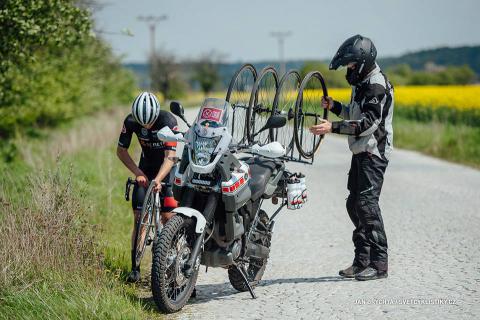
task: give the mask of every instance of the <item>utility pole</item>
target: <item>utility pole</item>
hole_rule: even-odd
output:
[[[156,25],[162,21],[164,21],[168,18],[167,15],[162,15],[160,16],[139,16],[138,15],[137,20],[142,21],[148,24],[150,32],[150,57],[151,61],[150,66],[150,71],[151,77],[153,74],[155,59],[156,48],[155,45],[155,37]],[[153,87],[153,81],[151,81],[150,86],[153,90],[152,85]]]
[[[280,70],[279,77],[281,78],[286,72],[286,65],[284,55],[284,46],[285,38],[291,36],[292,32],[290,31],[272,31],[269,35],[277,39],[278,43],[279,50],[280,66]]]

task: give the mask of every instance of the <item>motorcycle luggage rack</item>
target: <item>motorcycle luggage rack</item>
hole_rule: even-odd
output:
[[[302,158],[302,157],[299,153],[298,156],[293,155],[293,148],[290,155],[287,155],[280,158],[279,159],[289,162],[294,162],[304,164],[312,165],[314,161],[314,156],[311,157],[313,158],[308,159]]]
[[[257,122],[256,118],[249,119],[259,107],[273,114],[285,115],[292,133],[279,142],[286,146],[287,154],[279,159],[286,161],[312,165],[314,161],[316,151],[324,137],[320,136],[308,137],[314,141],[312,146],[303,146],[302,139],[307,124],[305,119],[315,118],[314,124],[318,124],[320,119],[328,119],[328,109],[323,109],[320,104],[321,96],[328,96],[328,91],[322,74],[318,71],[311,71],[302,78],[297,70],[289,70],[280,78],[277,72],[273,66],[268,66],[258,72],[254,65],[248,63],[241,66],[231,79],[225,100],[232,104],[231,114],[232,118],[230,130],[231,136],[244,143],[253,143],[254,138],[260,132],[250,132],[251,130],[255,131],[255,125],[250,128],[252,120]],[[259,97],[259,89],[269,93],[273,90],[275,94],[273,100]],[[268,141],[278,141],[272,130]],[[268,103],[272,103],[271,108],[263,105]],[[260,119],[258,128],[262,127]],[[300,133],[297,128],[302,128]]]

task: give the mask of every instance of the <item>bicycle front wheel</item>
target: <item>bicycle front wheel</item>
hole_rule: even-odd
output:
[[[155,194],[153,190],[155,184],[152,182],[147,190],[139,219],[136,221],[135,242],[134,240],[135,259],[136,267],[138,268],[143,257],[147,243],[152,232],[154,228],[154,221],[153,221],[155,206]]]

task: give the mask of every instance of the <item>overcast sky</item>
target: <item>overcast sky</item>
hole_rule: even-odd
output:
[[[218,0],[98,0],[106,5],[95,14],[97,29],[115,33],[127,28],[133,32],[133,37],[102,33],[103,37],[111,44],[116,54],[122,55],[125,62],[145,62],[149,49],[149,33],[147,25],[136,18],[141,15],[167,15],[168,19],[158,24],[156,36],[157,48],[163,48],[183,58],[192,58],[213,50],[224,53],[227,61],[253,61],[278,59],[278,46],[276,40],[269,35],[271,31],[291,31],[292,35],[285,41],[285,58],[290,59],[318,59],[331,58],[344,39],[358,33],[369,37],[374,41],[380,56],[393,56],[416,50],[443,46],[480,45],[480,0],[474,0],[342,0],[338,1],[314,0],[244,0],[240,1]]]

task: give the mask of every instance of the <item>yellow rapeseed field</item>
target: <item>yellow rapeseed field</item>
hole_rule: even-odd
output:
[[[459,110],[480,109],[480,85],[470,85],[468,86],[401,86],[395,87],[395,105],[403,107],[419,107],[436,108],[445,107]],[[329,89],[329,95],[338,100],[343,101],[349,101],[351,91],[348,87],[344,89]]]
[[[399,116],[404,116],[414,120],[425,121],[429,121],[434,120],[443,122],[462,123],[476,126],[480,125],[480,85],[468,85],[466,86],[401,86],[395,87],[395,113]],[[336,100],[347,102],[350,100],[351,88],[328,88],[328,94]],[[319,102],[322,92],[317,89],[309,89],[304,91],[304,102],[311,107]],[[191,105],[200,104],[204,97],[202,93],[190,93],[184,98],[186,105]],[[250,91],[236,92],[231,98],[232,104],[237,101],[248,102],[250,97]],[[293,91],[283,94],[281,100],[290,105],[294,105],[298,92]],[[225,98],[226,92],[213,92],[209,96],[220,98]],[[273,101],[274,92],[268,94]]]

